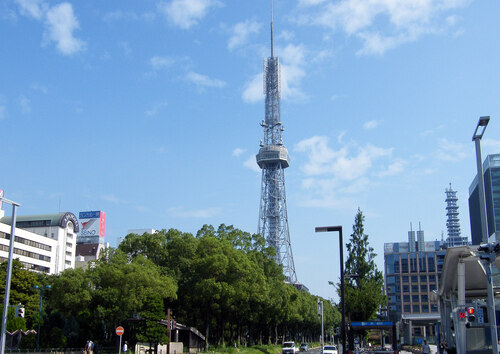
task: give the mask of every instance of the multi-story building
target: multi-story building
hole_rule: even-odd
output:
[[[486,204],[487,228],[487,233],[490,238],[493,234],[496,241],[500,240],[500,154],[487,155],[483,164],[485,200]],[[479,196],[478,177],[476,175],[469,188],[469,209],[472,245],[478,245],[482,243],[482,230],[479,203]]]
[[[80,228],[75,214],[68,212],[63,213],[25,216],[17,216],[16,221],[16,234],[14,246],[14,257],[19,259],[27,269],[29,269],[50,274],[57,274],[67,269],[75,267],[76,234]],[[11,226],[11,217],[0,217],[0,261],[8,260]]]
[[[446,251],[442,249],[443,241],[437,241],[425,242],[423,230],[417,231],[417,240],[415,240],[415,231],[409,230],[408,235],[409,242],[389,243],[384,243],[385,283],[388,300],[388,314],[391,321],[399,322],[405,325],[404,335],[405,343],[411,343],[414,338],[427,338],[435,335],[432,324],[439,320],[439,309],[437,299],[432,296],[434,290],[439,288],[440,275],[444,262]]]

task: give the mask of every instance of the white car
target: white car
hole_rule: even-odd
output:
[[[299,352],[299,348],[294,344],[296,343],[289,341],[291,342],[284,342],[282,348],[282,354],[294,354]]]
[[[323,346],[323,354],[338,354],[338,351],[336,346],[334,345]]]

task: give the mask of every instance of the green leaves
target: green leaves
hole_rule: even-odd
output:
[[[350,240],[346,245],[348,252],[348,257],[345,266],[346,279],[345,284],[346,311],[350,316],[351,320],[356,321],[364,321],[374,319],[377,311],[381,306],[386,304],[387,299],[383,291],[383,275],[377,268],[374,260],[376,256],[372,247],[369,246],[368,235],[364,233],[364,216],[359,207],[353,227],[353,232],[350,236]],[[354,275],[354,277],[349,277],[349,275]]]

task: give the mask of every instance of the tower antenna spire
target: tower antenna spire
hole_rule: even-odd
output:
[[[271,57],[274,57],[273,52],[274,47],[273,38],[273,0],[270,0],[271,4],[271,20],[270,24],[271,36]]]

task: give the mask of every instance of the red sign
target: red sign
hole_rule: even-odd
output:
[[[122,336],[124,333],[124,328],[121,326],[120,326],[116,328],[116,333],[118,336]]]
[[[466,313],[464,312],[459,312],[458,315],[459,319],[465,319],[466,317]]]

